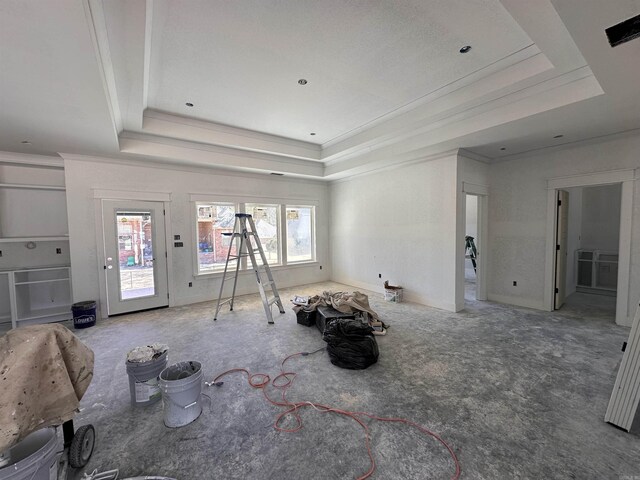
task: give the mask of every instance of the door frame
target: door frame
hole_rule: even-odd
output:
[[[489,186],[463,182],[460,200],[461,207],[458,213],[458,233],[456,237],[456,279],[456,311],[464,310],[465,302],[464,296],[465,290],[464,283],[465,255],[464,246],[466,223],[466,195],[473,195],[477,197],[477,248],[478,252],[476,274],[476,299],[482,301],[488,300],[487,290],[488,266],[489,262],[487,241],[488,237],[488,214]]]
[[[164,236],[165,235],[167,258],[167,275],[169,298],[169,307],[175,306],[175,291],[172,255],[171,218],[171,194],[167,192],[143,192],[97,189],[93,189],[95,220],[96,242],[97,253],[96,258],[99,283],[99,308],[101,318],[108,318],[107,285],[104,273],[104,267],[105,235],[103,225],[103,200],[144,201],[162,202],[165,212],[164,222],[165,226]]]
[[[557,190],[568,188],[616,184],[620,183],[622,187],[621,202],[619,251],[615,323],[619,325],[630,325],[629,311],[631,254],[632,220],[634,195],[635,169],[624,169],[561,177],[550,178],[547,182],[547,204],[544,294],[543,304],[546,311],[553,311],[554,307],[556,230],[557,222]]]

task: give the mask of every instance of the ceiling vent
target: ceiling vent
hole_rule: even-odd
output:
[[[640,14],[606,29],[605,31],[611,47],[614,47],[640,37]]]

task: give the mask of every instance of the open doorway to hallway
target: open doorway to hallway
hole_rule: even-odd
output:
[[[558,226],[564,221],[561,217],[566,215],[566,238],[558,237],[559,255],[556,267],[556,292],[564,290],[564,294],[560,300],[556,297],[554,308],[579,312],[588,310],[596,312],[613,323],[615,321],[620,234],[621,195],[622,187],[618,184],[566,188],[559,192],[567,202],[563,213],[558,209]]]
[[[466,201],[465,241],[465,267],[464,271],[465,287],[465,302],[474,301],[477,299],[477,288],[478,284],[477,279],[478,255],[478,196],[466,194]]]

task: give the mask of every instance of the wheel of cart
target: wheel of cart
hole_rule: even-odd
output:
[[[74,432],[73,420],[69,420],[62,425],[65,449],[68,449],[68,457],[69,465],[74,468],[83,468],[88,462],[93,452],[95,444],[95,428],[90,424],[81,426]]]

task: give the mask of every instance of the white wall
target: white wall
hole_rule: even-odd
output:
[[[333,280],[376,291],[382,291],[384,280],[403,287],[405,299],[450,310],[455,310],[456,221],[457,189],[457,156],[453,154],[439,158],[333,183],[331,187],[331,235]]]
[[[102,272],[98,262],[102,257],[97,250],[96,231],[96,203],[94,189],[140,192],[162,192],[170,194],[170,240],[178,233],[185,244],[183,248],[172,248],[169,268],[172,272],[173,281],[169,288],[173,290],[172,306],[214,299],[218,296],[220,275],[201,277],[193,277],[193,256],[195,248],[195,228],[190,194],[219,195],[234,201],[247,201],[281,203],[316,204],[317,263],[274,269],[274,277],[279,288],[323,281],[330,279],[328,236],[328,188],[326,184],[304,180],[197,169],[129,165],[104,162],[96,159],[66,156],[65,165],[74,301],[99,298],[99,276]],[[237,294],[258,292],[254,277],[246,273],[239,280]],[[188,282],[193,282],[193,287],[188,287]]]
[[[640,167],[640,135],[626,135],[555,150],[547,149],[490,166],[491,188],[489,213],[490,221],[489,229],[491,253],[490,266],[489,298],[507,303],[544,309],[544,289],[547,193],[547,180],[551,178]],[[640,209],[638,181],[634,181],[633,209],[629,301],[629,311],[634,312],[640,296]],[[511,286],[513,279],[518,281],[518,287]],[[630,318],[625,323],[630,324]]]
[[[583,191],[582,216],[582,248],[589,249],[594,249],[617,252],[619,244],[621,197],[621,184],[603,186],[585,187]]]

